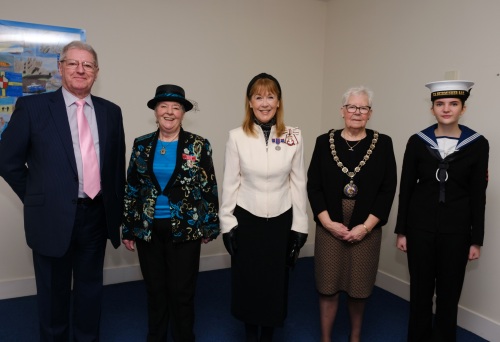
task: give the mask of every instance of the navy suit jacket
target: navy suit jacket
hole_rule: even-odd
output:
[[[78,190],[78,176],[76,162],[65,103],[61,89],[54,92],[37,95],[22,97],[17,100],[14,112],[7,128],[3,133],[0,142],[0,174],[11,187],[24,204],[24,227],[28,246],[38,253],[47,256],[60,257],[69,249],[77,206]],[[92,96],[98,128],[100,151],[101,189],[105,210],[108,236],[116,249],[120,243],[120,234],[119,229],[122,215],[125,178],[125,144],[122,115],[120,107],[104,99]]]

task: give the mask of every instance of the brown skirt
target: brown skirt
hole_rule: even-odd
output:
[[[316,286],[319,293],[323,295],[333,295],[339,292],[345,292],[352,298],[364,299],[371,295],[375,282],[378,269],[382,232],[381,229],[375,229],[362,240],[353,244],[337,239],[321,225],[317,225],[316,229],[315,246],[315,274]],[[351,211],[343,217],[349,217],[352,212],[352,207],[348,210],[344,204],[344,211]]]

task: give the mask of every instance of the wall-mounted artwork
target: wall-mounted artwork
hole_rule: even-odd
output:
[[[86,37],[85,30],[79,29],[29,23],[10,21],[0,19],[0,135],[8,124],[16,101],[18,97],[53,91],[57,90],[61,85],[61,78],[58,72],[58,66],[59,56],[63,46],[72,41],[76,40],[85,41]]]

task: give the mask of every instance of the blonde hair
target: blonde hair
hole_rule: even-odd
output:
[[[245,116],[242,125],[243,131],[250,136],[256,136],[257,134],[254,128],[255,123],[254,122],[255,116],[253,110],[250,106],[250,98],[255,94],[263,94],[268,92],[277,96],[279,105],[276,111],[275,117],[276,123],[276,135],[277,137],[285,133],[286,129],[284,121],[284,113],[283,98],[279,87],[274,81],[268,78],[260,78],[254,82],[249,91],[249,95],[245,97]]]

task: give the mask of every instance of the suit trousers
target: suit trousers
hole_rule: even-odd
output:
[[[408,335],[408,341],[414,342],[427,341],[435,341],[452,342],[456,341],[456,336],[458,305],[464,280],[470,245],[470,236],[461,234],[442,234],[418,230],[412,230],[407,234],[408,259],[410,278],[410,311]],[[433,326],[433,298],[436,293],[436,312]]]
[[[82,342],[99,341],[99,333],[103,279],[103,267],[107,235],[104,207],[102,200],[98,199],[84,204],[78,204],[69,250],[61,257],[48,257],[33,251],[33,258],[37,290],[37,297],[40,331],[40,342],[66,342],[71,340]],[[73,279],[73,321],[72,325],[73,337],[70,338],[69,324],[71,313],[71,287]]]
[[[195,341],[194,329],[194,300],[201,248],[201,240],[178,242],[174,243],[172,240],[171,223],[170,219],[155,219],[150,241],[138,240],[136,242],[141,269],[147,290],[148,312],[148,329],[147,342],[166,342],[169,323],[171,325],[174,342],[188,342]]]

